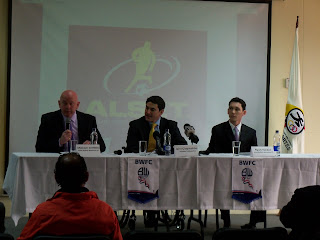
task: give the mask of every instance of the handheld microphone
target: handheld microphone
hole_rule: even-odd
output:
[[[161,134],[157,131],[154,131],[153,136],[156,141],[156,153],[159,155],[165,155],[165,153],[161,146],[160,135]]]
[[[70,126],[71,120],[70,118],[66,118],[66,129],[70,130]]]
[[[122,155],[122,150],[118,150],[114,151],[114,154],[118,155]]]
[[[199,141],[199,139],[197,135],[195,135],[195,131],[194,127],[187,123],[187,124],[184,125],[185,133],[187,137],[188,137],[191,142],[192,143],[193,143],[197,144]]]

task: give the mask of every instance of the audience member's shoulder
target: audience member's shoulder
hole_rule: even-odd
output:
[[[298,194],[303,193],[320,193],[320,185],[311,185],[313,186],[308,186],[301,188],[296,189],[295,192],[296,193]]]
[[[99,198],[96,192],[92,191],[90,191],[85,194],[92,196],[91,197],[90,199],[93,201],[95,201],[96,204],[100,204],[100,206],[110,209],[109,208],[112,210],[111,206],[107,203],[99,199]]]

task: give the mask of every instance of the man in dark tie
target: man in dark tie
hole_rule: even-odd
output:
[[[77,111],[80,103],[76,92],[71,90],[67,90],[62,93],[58,102],[60,110],[42,115],[40,127],[39,127],[36,145],[36,152],[61,152],[68,151],[68,143],[72,140],[77,140],[79,144],[90,144],[90,135],[93,129],[96,128],[98,135],[98,143],[100,146],[100,151],[102,152],[106,150],[105,144],[101,135],[97,128],[96,119],[94,116]]]
[[[225,122],[221,123],[217,125],[212,128],[212,134],[211,138],[207,152],[214,153],[232,153],[232,141],[238,140],[241,141],[240,148],[240,152],[250,152],[252,146],[257,146],[257,139],[255,130],[241,123],[242,117],[246,115],[246,105],[245,101],[237,97],[235,97],[229,101],[229,105],[228,110],[229,120]],[[254,228],[256,225],[256,223],[264,220],[266,215],[266,211],[252,211],[250,218],[250,223],[241,227],[244,228]],[[230,210],[221,210],[221,217],[224,221],[224,227],[230,227]]]
[[[129,128],[127,138],[127,144],[126,151],[129,152],[139,153],[139,141],[143,140],[148,142],[148,152],[155,150],[156,144],[152,134],[154,131],[158,131],[160,133],[160,137],[161,145],[163,145],[163,135],[168,128],[171,135],[171,144],[172,150],[174,145],[187,145],[186,140],[182,137],[176,122],[165,118],[161,117],[164,112],[165,106],[165,102],[161,97],[157,96],[150,96],[146,101],[145,115],[144,116],[129,123]]]

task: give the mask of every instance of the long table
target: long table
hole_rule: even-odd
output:
[[[211,209],[260,210],[281,209],[290,199],[295,189],[306,186],[320,184],[319,175],[320,155],[295,155],[283,154],[279,157],[273,158],[254,158],[262,161],[263,174],[262,199],[256,200],[249,204],[242,203],[231,198],[232,194],[232,162],[233,156],[229,154],[211,154],[207,156],[188,157],[158,156],[153,155],[141,157],[135,154],[125,154],[121,155],[103,155],[99,157],[85,157],[90,178],[85,187],[96,192],[101,200],[106,202],[115,210],[161,210],[174,209],[178,210],[189,209],[198,209],[203,210]],[[3,188],[8,194],[12,202],[11,216],[15,223],[28,212],[32,213],[38,204],[53,196],[58,187],[54,178],[54,168],[59,154],[29,153],[13,153],[11,157],[5,178]],[[159,198],[143,205],[127,198],[127,191],[128,159],[159,159]],[[249,156],[237,156],[236,158],[253,159]]]

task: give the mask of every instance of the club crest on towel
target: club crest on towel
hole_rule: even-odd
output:
[[[243,184],[248,184],[249,187],[253,189],[253,185],[250,183],[250,179],[253,175],[253,171],[249,168],[244,168],[242,171],[242,180]]]
[[[127,178],[127,186],[128,198],[136,202],[144,204],[156,199],[159,198],[158,189],[159,191],[159,159],[133,158],[128,158]],[[128,205],[131,206],[132,202]]]
[[[140,167],[142,168],[139,168],[138,173],[138,180],[140,184],[143,184],[144,183],[147,188],[150,189],[150,187],[147,181],[148,175],[149,177],[149,172],[148,168],[144,167]]]
[[[245,157],[243,158],[236,158],[232,159],[232,198],[241,202],[248,204],[255,200],[262,198],[261,190],[262,186],[262,169],[263,165],[261,160],[256,158],[249,158]]]

